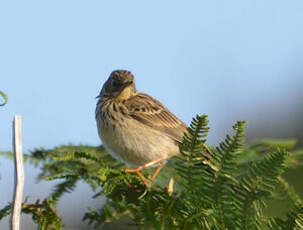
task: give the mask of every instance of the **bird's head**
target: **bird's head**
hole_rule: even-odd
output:
[[[129,71],[125,70],[114,70],[110,75],[108,79],[104,84],[102,89],[98,97],[96,98],[103,97],[114,98],[117,100],[125,100],[132,96],[135,92],[136,91],[135,87],[134,78],[133,74]]]

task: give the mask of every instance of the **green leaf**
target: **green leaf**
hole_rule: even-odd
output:
[[[4,92],[0,91],[0,95],[3,99],[5,101],[2,103],[0,103],[0,106],[4,106],[7,102],[8,100],[7,96]]]

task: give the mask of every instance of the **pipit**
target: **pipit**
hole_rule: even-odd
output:
[[[183,136],[186,131],[186,125],[172,113],[159,101],[148,95],[136,90],[133,73],[125,70],[116,70],[111,73],[107,81],[105,82],[99,95],[95,113],[99,135],[104,145],[112,156],[135,168],[126,169],[126,172],[136,172],[147,186],[147,181],[140,171],[153,165],[158,165],[151,179],[154,180],[169,157],[179,154],[179,143],[182,142]]]

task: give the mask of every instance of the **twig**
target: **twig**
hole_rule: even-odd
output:
[[[24,184],[24,179],[23,158],[22,148],[21,133],[21,116],[19,115],[15,115],[13,125],[13,144],[14,152],[15,174],[15,187],[13,199],[12,213],[11,220],[11,230],[20,230],[20,220],[22,204],[22,200]]]

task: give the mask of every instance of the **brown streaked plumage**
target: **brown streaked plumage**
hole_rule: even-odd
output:
[[[163,162],[168,158],[178,154],[179,152],[178,144],[182,141],[184,133],[186,130],[186,125],[165,107],[162,103],[148,95],[140,92],[135,88],[134,77],[131,72],[124,70],[117,70],[112,72],[110,76],[103,86],[100,93],[96,109],[96,118],[99,136],[105,146],[113,156],[120,159],[126,163],[134,166],[137,168],[126,170],[130,172],[136,172],[143,180],[146,183],[145,179],[139,171],[156,163],[161,163],[152,178],[154,179],[163,165]]]
[[[177,142],[182,142],[183,136],[186,129],[186,125],[172,113],[162,104],[158,101],[150,96],[142,93],[138,93],[138,94],[128,99],[125,104],[128,109],[129,115],[134,119],[152,128],[160,131],[164,133]]]

